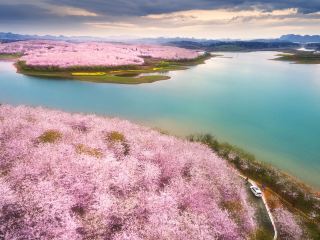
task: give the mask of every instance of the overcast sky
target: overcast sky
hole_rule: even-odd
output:
[[[34,34],[75,35],[138,37],[156,37],[160,36],[171,37],[222,38],[240,38],[244,39],[259,38],[270,38],[289,33],[302,34],[320,34],[320,0],[89,0],[85,1],[81,0],[0,0],[0,32],[10,32]]]

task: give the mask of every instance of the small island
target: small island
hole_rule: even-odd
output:
[[[291,62],[297,64],[320,64],[320,52],[318,51],[306,51],[292,50],[288,50],[284,52],[277,55],[277,56],[274,60],[286,61]]]
[[[182,70],[194,65],[200,64],[211,57],[211,54],[198,51],[185,49],[177,47],[153,45],[134,45],[114,43],[94,42],[73,43],[58,41],[23,41],[3,44],[0,45],[0,55],[2,59],[10,59],[16,61],[15,65],[19,73],[31,76],[40,77],[70,79],[101,83],[110,83],[133,84],[148,83],[171,78],[164,73],[174,70]]]

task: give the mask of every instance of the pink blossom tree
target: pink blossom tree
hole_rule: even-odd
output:
[[[126,121],[114,118],[110,119],[91,115],[73,114],[39,108],[33,108],[22,106],[14,107],[7,105],[0,105],[0,234],[6,239],[156,239],[247,239],[250,234],[256,230],[256,226],[253,209],[247,201],[247,195],[239,178],[226,162],[213,153],[208,147],[198,143],[193,143],[160,133],[154,130],[136,125]],[[229,203],[238,205],[237,211],[227,207]]]

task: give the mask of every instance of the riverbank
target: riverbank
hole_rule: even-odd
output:
[[[182,173],[182,178],[189,183],[199,174],[196,169],[200,166],[205,167],[208,162],[201,160],[211,156],[220,156],[209,160],[210,164],[219,164],[208,168],[214,170],[210,176],[216,187],[221,185],[223,192],[216,193],[219,198],[227,198],[218,204],[238,222],[245,210],[243,205],[229,199],[237,196],[239,190],[244,194],[241,201],[245,200],[253,209],[246,213],[250,215],[254,214],[257,228],[247,236],[252,240],[272,239],[272,227],[262,203],[259,199],[254,198],[248,186],[244,180],[236,180],[237,173],[231,170],[226,176],[228,162],[246,176],[252,176],[263,190],[268,205],[275,218],[275,224],[280,236],[284,238],[299,239],[303,236],[308,236],[309,239],[318,239],[320,235],[319,220],[316,216],[319,210],[313,209],[313,216],[306,209],[302,209],[300,204],[291,204],[286,196],[296,197],[297,190],[292,190],[286,195],[287,190],[300,183],[295,181],[289,182],[287,174],[256,161],[253,156],[235,147],[225,143],[220,143],[208,135],[189,137],[190,142],[133,124],[125,120],[113,119],[91,115],[73,114],[40,108],[33,108],[21,106],[13,107],[6,105],[0,105],[0,130],[2,134],[2,147],[0,153],[9,157],[1,160],[0,191],[4,187],[1,179],[5,177],[11,179],[19,168],[18,156],[28,156],[30,167],[36,168],[32,163],[33,159],[37,162],[35,175],[28,169],[21,169],[26,175],[21,175],[17,177],[27,184],[30,174],[36,179],[41,175],[41,179],[48,181],[55,178],[57,171],[52,169],[59,170],[62,166],[50,165],[51,174],[43,170],[48,169],[48,164],[56,162],[70,169],[76,166],[65,166],[65,162],[61,160],[67,158],[71,154],[73,159],[72,164],[80,164],[77,159],[82,162],[87,161],[82,174],[88,174],[87,170],[89,166],[95,162],[100,163],[95,168],[94,174],[102,170],[104,160],[109,166],[111,162],[107,159],[114,157],[116,162],[132,163],[133,159],[137,157],[137,163],[141,161],[158,161],[154,159],[153,148],[160,145],[166,149],[166,154],[163,159],[167,159],[170,175],[169,183],[164,179],[164,188],[168,188],[175,181],[171,174],[179,177]],[[277,192],[274,191],[274,186],[267,181],[263,172],[266,171],[274,179],[273,170],[285,180],[284,185],[279,184]],[[88,208],[82,204],[74,212],[82,221],[86,221]],[[307,199],[302,200],[308,207],[314,193],[304,184],[302,192]],[[46,161],[36,154],[41,149],[41,154],[46,150],[50,160]],[[212,155],[199,144],[194,142],[201,142],[210,147],[213,151]],[[20,141],[19,147],[8,148],[12,141]],[[48,189],[48,194],[58,194],[56,187]],[[120,171],[122,181],[128,168]],[[124,192],[120,197],[122,202],[128,196]],[[76,191],[83,192],[88,182]],[[178,164],[177,159],[188,162],[188,164]],[[178,157],[184,149],[188,149],[185,155]],[[202,204],[205,199],[197,199],[197,204]],[[64,176],[68,178],[72,172],[68,171]],[[42,180],[35,186],[35,190],[42,184]],[[179,192],[183,190],[183,186],[179,184]],[[133,169],[132,178],[137,177]],[[175,166],[170,161],[174,157]],[[200,181],[208,181],[201,176]],[[239,235],[233,235],[233,239],[237,239]],[[160,152],[156,152],[158,157],[162,156]],[[52,231],[44,227],[43,231]],[[46,205],[47,197],[42,202]],[[141,187],[139,180],[136,185]],[[25,204],[18,207],[26,208]],[[187,160],[190,152],[190,162]],[[92,195],[101,194],[101,192],[97,192]],[[121,222],[121,224],[128,224],[128,222]],[[91,233],[96,233],[94,228]],[[160,160],[159,165],[164,163]],[[145,151],[147,145],[149,150]],[[58,157],[62,154],[63,158]],[[88,226],[84,223],[87,230]],[[198,158],[194,158],[195,154]]]
[[[140,65],[132,65],[108,67],[104,66],[97,67],[83,66],[77,66],[65,68],[40,66],[29,66],[23,61],[18,61],[15,65],[19,73],[26,75],[35,77],[54,78],[69,79],[92,82],[101,83],[135,84],[150,83],[157,81],[170,79],[170,76],[164,75],[170,71],[183,70],[195,65],[202,64],[207,60],[215,56],[209,53],[205,53],[196,58],[192,59],[168,60],[149,58],[144,58],[144,64]]]
[[[285,208],[298,218],[311,239],[319,239],[320,235],[320,193],[298,180],[284,172],[268,164],[260,162],[251,154],[235,146],[226,143],[222,143],[210,135],[193,135],[188,137],[189,141],[201,142],[211,148],[216,153],[227,161],[237,169],[242,174],[256,181],[267,194],[267,201],[272,207],[273,212],[278,208]],[[275,203],[276,200],[278,204]]]

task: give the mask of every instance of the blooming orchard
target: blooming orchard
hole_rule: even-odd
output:
[[[59,41],[31,40],[0,44],[0,53],[20,53],[25,55],[20,58],[20,60],[25,61],[27,65],[34,66],[52,66],[64,68],[75,66],[110,66],[133,65],[140,65],[144,63],[144,57],[148,57],[160,59],[169,59],[174,60],[189,59],[193,59],[201,55],[199,52],[176,47],[152,45],[135,45],[108,43],[94,42],[74,43]]]
[[[287,239],[298,240],[303,239],[303,231],[301,227],[292,213],[282,207],[280,207],[273,210],[273,214],[275,218],[276,226],[278,227],[278,231],[281,238],[282,239]]]
[[[193,143],[160,133],[154,130],[136,125],[124,120],[63,112],[22,106],[14,107],[7,105],[0,105],[0,235],[7,239],[166,239],[222,239],[226,240],[245,239],[256,229],[254,210],[247,201],[247,193],[239,178],[230,167],[207,147],[199,143]]]

